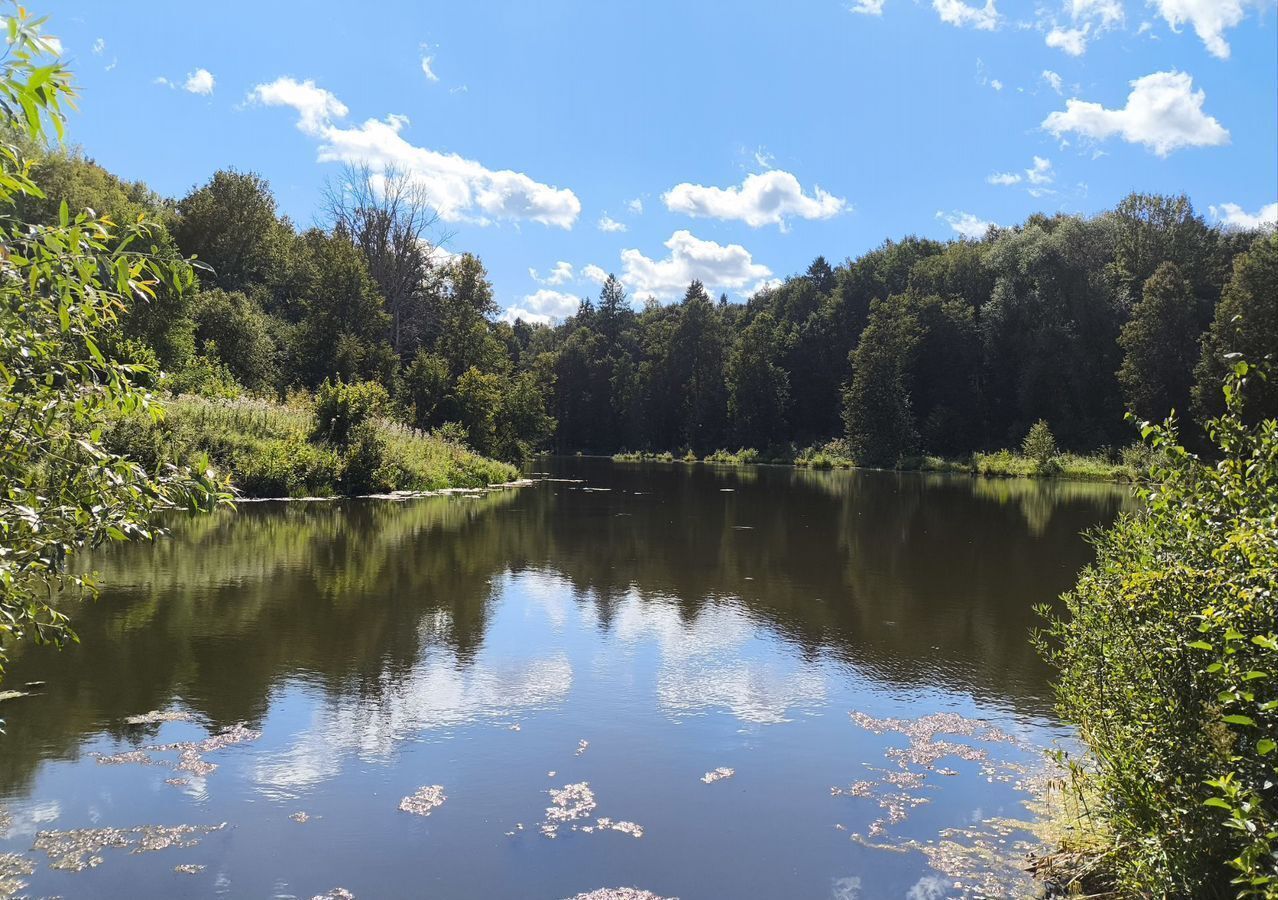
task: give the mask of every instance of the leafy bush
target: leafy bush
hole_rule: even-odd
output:
[[[1031,460],[1042,470],[1047,470],[1057,453],[1057,449],[1055,439],[1047,422],[1040,418],[1030,429],[1022,443],[1022,453]]]
[[[346,445],[357,427],[367,421],[384,413],[389,403],[388,393],[381,384],[369,381],[346,383],[340,379],[333,381],[325,379],[318,390],[315,401],[315,421],[313,437],[340,445]]]
[[[1272,419],[1249,427],[1242,416],[1242,389],[1252,370],[1239,362],[1226,384],[1226,412],[1207,426],[1219,463],[1207,464],[1178,444],[1173,421],[1143,428],[1153,461],[1138,489],[1144,507],[1095,537],[1097,559],[1064,599],[1069,616],[1053,619],[1040,644],[1059,671],[1058,700],[1063,716],[1076,723],[1094,762],[1083,769],[1099,805],[1091,810],[1116,841],[1111,858],[1118,886],[1135,896],[1278,897],[1278,636],[1278,427]]]

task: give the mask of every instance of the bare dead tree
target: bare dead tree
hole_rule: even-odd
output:
[[[376,169],[366,163],[345,165],[340,176],[327,182],[323,202],[330,227],[347,235],[365,256],[369,270],[384,299],[391,318],[390,343],[400,355],[411,348],[419,326],[426,294],[439,279],[434,272],[436,249],[449,236],[438,231],[439,217],[420,184],[407,172],[392,166]]]

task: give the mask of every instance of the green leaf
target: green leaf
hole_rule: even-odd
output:
[[[1253,727],[1256,725],[1255,721],[1249,716],[1238,714],[1232,714],[1221,717],[1223,721],[1229,724]]]
[[[1263,738],[1257,741],[1256,747],[1258,754],[1262,756],[1268,755],[1278,748],[1278,743],[1273,739],[1267,738]]]

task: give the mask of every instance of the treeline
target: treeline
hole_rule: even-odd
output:
[[[319,226],[301,229],[279,214],[268,184],[256,175],[225,170],[175,202],[160,197],[141,183],[124,183],[77,153],[44,154],[32,175],[46,196],[23,198],[24,221],[54,221],[61,201],[124,221],[154,221],[155,252],[197,258],[200,290],[136,305],[127,315],[119,352],[168,373],[165,388],[208,396],[316,391],[325,381],[376,382],[384,386],[396,417],[421,430],[440,430],[483,454],[519,461],[535,451],[674,451],[704,456],[722,448],[755,447],[763,458],[792,458],[803,448],[826,446],[862,465],[893,465],[912,456],[960,457],[1021,444],[1032,425],[1043,419],[1063,451],[1086,452],[1131,444],[1128,409],[1144,419],[1202,420],[1219,410],[1219,387],[1231,352],[1260,364],[1278,348],[1278,236],[1211,227],[1185,198],[1131,194],[1112,211],[1091,217],[1035,215],[1014,228],[992,228],[981,241],[903,238],[833,267],[820,256],[804,272],[737,304],[692,283],[680,303],[634,305],[615,277],[557,327],[499,320],[491,284],[478,257],[440,251],[433,212],[404,173],[348,168],[327,190]],[[1277,376],[1251,398],[1250,415],[1278,412]]]
[[[859,464],[892,465],[916,453],[955,457],[1001,447],[1019,447],[1034,423],[1044,419],[1065,450],[1088,451],[1131,444],[1135,434],[1123,417],[1128,408],[1144,419],[1161,420],[1174,408],[1182,421],[1217,412],[1227,353],[1240,353],[1257,363],[1278,350],[1278,239],[1271,235],[1210,228],[1184,197],[1131,195],[1113,210],[1091,218],[1035,215],[1016,228],[992,228],[983,240],[942,242],[912,237],[891,242],[834,268],[818,257],[804,274],[752,296],[744,305],[712,300],[696,282],[678,304],[633,310],[615,280],[536,346],[545,346],[554,362],[553,413],[559,422],[556,444],[561,449],[690,451],[701,457],[723,446],[765,449],[764,457],[792,457],[795,449],[836,438]],[[1277,379],[1256,388],[1248,412],[1258,417],[1278,412]]]
[[[407,177],[352,167],[334,182],[322,214],[326,224],[301,230],[279,213],[268,184],[256,175],[224,170],[177,201],[166,200],[141,183],[125,183],[78,153],[41,154],[31,174],[45,195],[23,197],[16,215],[24,222],[57,223],[61,202],[73,210],[89,209],[115,222],[150,221],[147,252],[163,258],[194,257],[198,282],[196,291],[161,291],[150,302],[132,304],[107,349],[164,376],[161,387],[173,392],[225,398],[245,394],[281,398],[298,389],[314,395],[325,383],[378,383],[391,400],[389,413],[407,424],[457,440],[486,455],[517,461],[547,444],[555,426],[544,407],[545,379],[524,356],[533,329],[496,321],[498,310],[485,269],[475,256],[445,254],[430,242],[435,219]]]

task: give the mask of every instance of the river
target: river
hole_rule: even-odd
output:
[[[0,886],[22,895],[76,897],[338,897],[523,898],[552,900],[624,885],[683,900],[935,898],[1030,891],[1016,870],[1022,821],[1044,750],[1070,740],[1052,712],[1050,674],[1029,643],[1036,604],[1054,601],[1091,557],[1082,531],[1108,522],[1132,501],[1121,486],[870,472],[816,472],[780,467],[725,467],[563,458],[539,461],[535,485],[479,495],[412,500],[244,504],[235,512],[171,522],[171,536],[155,544],[122,546],[93,560],[106,585],[98,602],[71,611],[83,642],[63,650],[15,647],[3,687],[28,693],[0,703],[7,733],[0,738]]]

